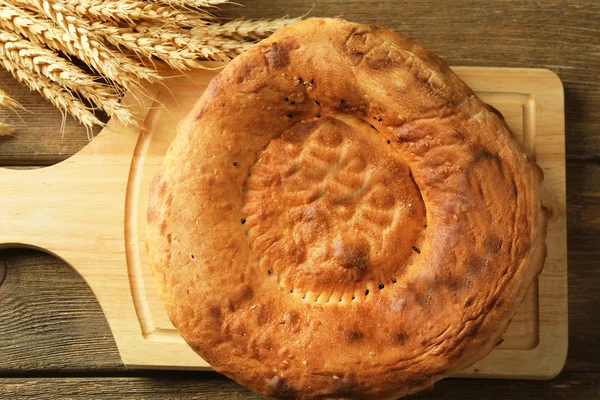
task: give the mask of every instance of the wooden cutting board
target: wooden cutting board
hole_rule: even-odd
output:
[[[76,155],[56,165],[36,170],[16,170],[0,169],[0,247],[27,247],[44,250],[66,261],[87,281],[100,303],[114,336],[124,365],[137,368],[209,369],[209,365],[187,346],[168,319],[149,269],[145,250],[146,212],[149,186],[176,131],[176,125],[191,108],[217,71],[201,70],[183,76],[166,78],[164,83],[147,87],[147,95],[130,93],[123,99],[140,122],[137,126],[125,127],[111,120],[98,136]],[[519,142],[544,170],[545,178],[542,187],[542,199],[550,211],[547,242],[548,254],[544,270],[529,292],[505,335],[505,341],[487,357],[458,375],[462,377],[521,378],[545,379],[553,377],[563,368],[567,349],[567,282],[563,87],[557,76],[547,69],[453,68],[479,96],[502,112]],[[220,67],[215,63],[206,63],[210,67]]]

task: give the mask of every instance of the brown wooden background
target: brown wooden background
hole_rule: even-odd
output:
[[[452,65],[462,65],[548,68],[558,73],[565,86],[566,103],[569,291],[569,356],[563,373],[551,381],[446,380],[437,384],[434,391],[418,395],[417,399],[522,399],[600,399],[600,20],[600,2],[592,0],[556,1],[367,1],[235,0],[245,7],[228,6],[222,14],[228,17],[268,18],[284,15],[339,16],[359,22],[379,24],[402,32],[443,57]],[[214,373],[127,370],[123,367],[106,321],[92,293],[83,280],[67,265],[51,256],[30,250],[5,250],[0,252],[0,398],[194,398],[205,399],[258,398],[240,386]],[[60,133],[61,115],[46,102],[14,82],[6,72],[0,72],[0,86],[20,100],[30,112],[17,115],[0,110],[0,120],[16,126],[16,138],[0,138],[0,166],[24,167],[46,166],[68,158],[88,143],[84,129],[68,118],[63,138]]]

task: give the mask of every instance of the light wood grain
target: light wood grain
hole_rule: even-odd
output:
[[[113,333],[123,361],[127,366],[149,368],[209,368],[207,364],[192,352],[169,322],[148,267],[145,250],[145,219],[149,186],[175,133],[177,122],[185,116],[216,72],[199,71],[182,78],[171,78],[167,88],[158,85],[148,88],[154,100],[138,105],[133,94],[125,98],[140,123],[126,128],[112,120],[93,142],[72,158],[54,166],[33,171],[0,170],[0,176],[5,186],[5,194],[0,201],[0,214],[6,229],[0,233],[0,244],[6,247],[22,245],[46,250],[69,262],[85,279],[98,299]],[[545,269],[519,310],[505,336],[505,342],[489,356],[464,372],[460,376],[549,378],[557,374],[564,364],[567,337],[564,163],[564,141],[562,87],[557,77],[549,71],[538,70],[455,68],[461,77],[479,94],[505,114],[518,142],[532,158],[537,158],[547,177],[542,199],[550,211],[548,242],[550,248]]]

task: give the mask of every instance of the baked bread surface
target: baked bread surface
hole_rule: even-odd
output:
[[[497,345],[530,285],[542,269],[545,253],[546,214],[539,197],[540,170],[519,148],[499,113],[476,97],[442,60],[402,36],[382,28],[334,19],[311,19],[287,27],[232,61],[212,82],[180,128],[152,185],[148,214],[147,245],[150,263],[170,318],[187,343],[215,369],[259,393],[276,398],[395,398],[423,389],[443,377],[454,374],[484,357]]]

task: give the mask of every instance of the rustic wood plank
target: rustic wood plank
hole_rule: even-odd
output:
[[[78,274],[63,262],[47,254],[31,251],[13,251],[0,252],[0,375],[8,371],[23,370],[31,371],[52,369],[69,370],[111,370],[123,368],[115,343],[101,309],[89,287]]]
[[[220,14],[226,18],[274,18],[282,15],[339,16],[355,21],[383,25],[403,33],[442,56],[452,65],[466,65],[549,68],[558,73],[566,86],[567,156],[569,160],[600,160],[600,56],[600,27],[593,22],[600,20],[600,3],[594,0],[567,2],[560,0],[546,0],[534,2],[520,2],[500,0],[486,2],[453,0],[449,1],[430,0],[418,2],[408,0],[394,1],[344,1],[326,0],[316,3],[305,0],[242,0],[243,7],[230,5]],[[84,129],[68,118],[64,138],[59,134],[61,115],[44,101],[18,84],[5,73],[0,73],[1,84],[34,113],[22,115],[25,122],[20,122],[17,117],[0,110],[0,121],[7,120],[15,124],[17,129],[17,139],[0,139],[0,165],[13,164],[51,164],[66,158],[82,148],[87,142]]]
[[[600,341],[600,309],[597,305],[600,299],[599,290],[600,283],[600,163],[572,164],[567,167],[567,197],[568,227],[567,231],[569,272],[568,276],[569,292],[569,348],[567,365],[570,370],[585,371],[600,371],[600,349],[598,345]]]
[[[150,373],[146,376],[130,377],[75,377],[69,378],[47,377],[15,378],[0,378],[0,398],[73,399],[87,399],[91,397],[95,399],[156,399],[160,398],[181,399],[264,399],[230,380],[209,372],[201,373],[165,372]],[[489,400],[534,398],[542,400],[559,399],[567,399],[590,400],[600,398],[600,374],[581,374],[571,373],[562,375],[552,381],[468,380],[447,379],[437,383],[432,391],[420,393],[409,398],[418,400],[441,399],[485,399]]]
[[[0,165],[52,165],[69,157],[89,143],[85,128],[70,117],[64,118],[64,128],[61,128],[63,121],[63,117],[59,111],[35,92],[31,92],[14,80],[8,72],[0,68],[0,87],[16,99],[26,110],[11,110],[0,108],[0,121],[8,124],[14,129],[13,136],[0,136]],[[100,127],[94,127],[95,135],[100,131]]]

